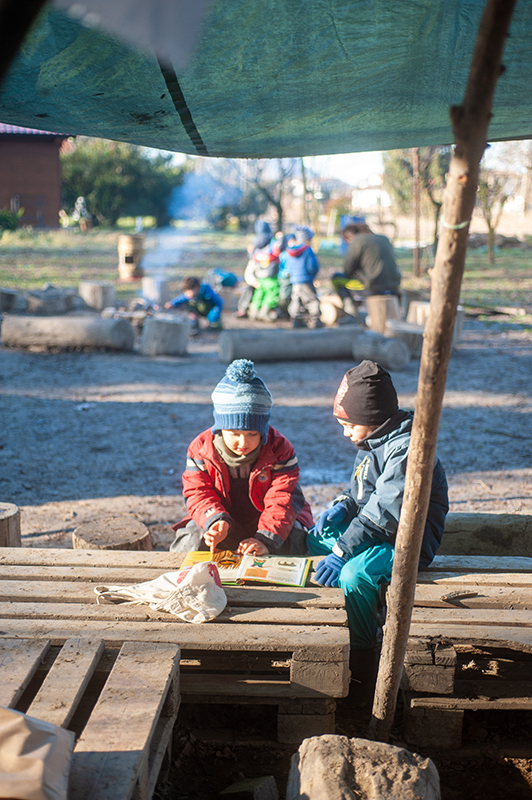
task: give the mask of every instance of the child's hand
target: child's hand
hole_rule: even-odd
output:
[[[218,520],[205,532],[203,537],[205,542],[212,552],[213,553],[218,543],[222,541],[226,538],[229,531],[229,523],[225,520]]]
[[[168,301],[164,304],[164,308],[166,309],[170,309],[172,306],[171,302],[169,301]]]
[[[238,546],[237,553],[244,555],[269,555],[269,550],[265,544],[254,538],[247,538],[249,539],[242,540]]]

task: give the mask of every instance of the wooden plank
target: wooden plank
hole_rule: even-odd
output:
[[[128,641],[161,642],[178,642],[183,649],[224,650],[230,648],[235,650],[269,652],[298,652],[298,660],[304,660],[305,653],[316,660],[326,660],[339,661],[349,659],[349,633],[347,628],[340,626],[297,626],[232,624],[229,638],[227,625],[212,622],[201,625],[192,625],[175,621],[167,623],[154,621],[148,625],[144,622],[108,621],[48,620],[2,619],[0,638],[47,638],[54,644],[63,644],[66,639],[81,635],[88,638],[102,637],[106,643],[122,643]]]
[[[461,625],[483,625],[532,628],[532,616],[528,610],[507,609],[459,608],[454,607],[442,609],[438,608],[417,608],[413,609],[412,621],[419,624],[427,623],[432,624]]]
[[[180,653],[176,645],[127,642],[123,647],[104,688],[74,750],[70,776],[70,800],[128,800],[132,797],[138,778],[146,782],[145,797],[149,786],[147,767],[150,746],[170,684],[178,668]]]
[[[532,652],[532,630],[527,627],[519,627],[509,628],[501,626],[477,625],[469,624],[457,625],[438,623],[419,623],[413,622],[410,628],[410,636],[414,637],[441,636],[453,642],[479,646],[498,647],[514,649],[524,652]]]
[[[412,708],[446,708],[467,709],[532,710],[532,681],[521,682],[500,680],[495,679],[489,680],[456,680],[453,696],[440,697],[432,694],[420,696],[414,695],[409,695],[409,703]]]
[[[510,572],[532,572],[532,557],[506,556],[488,556],[474,555],[470,556],[458,555],[437,555],[429,566],[425,571],[452,571],[456,570],[465,571],[499,571],[504,570]]]
[[[297,690],[297,695],[302,697],[301,690],[311,690],[322,696],[339,697],[345,697],[349,692],[349,685],[351,674],[349,669],[348,662],[321,662],[299,661],[293,658],[290,669],[290,679],[292,687]]]
[[[151,798],[155,790],[159,774],[165,755],[170,750],[173,731],[177,717],[177,713],[169,717],[161,717],[158,722],[152,738],[148,758],[148,778],[147,797]]]
[[[148,605],[110,604],[47,603],[21,602],[0,602],[0,618],[5,619],[23,617],[27,619],[45,619],[114,620],[121,619],[130,621],[161,620],[171,623],[178,620],[175,616],[169,613],[151,610]],[[344,626],[348,623],[345,610],[336,609],[292,608],[261,608],[257,609],[245,608],[226,608],[216,619],[218,624],[238,623],[245,624],[318,625]]]
[[[27,712],[28,714],[61,727],[67,727],[76,709],[104,649],[104,642],[100,639],[91,640],[75,638],[67,640],[57,657]]]
[[[92,582],[94,586],[100,584],[105,585],[116,584],[137,583],[154,579],[162,574],[161,569],[136,568],[92,567],[60,566],[36,566],[12,565],[2,567],[2,579],[12,581],[39,581]]]
[[[0,565],[19,565],[52,567],[57,566],[79,566],[98,567],[141,568],[145,567],[158,570],[159,572],[179,569],[184,558],[184,553],[157,552],[107,551],[90,550],[80,551],[63,548],[2,548],[0,555]]]
[[[14,639],[0,639],[0,706],[13,708],[36,671],[50,646],[50,641],[35,641],[25,638]]]
[[[454,589],[454,584],[474,586],[484,586],[491,585],[493,586],[532,587],[532,574],[524,573],[511,573],[507,572],[493,573],[487,572],[483,573],[479,572],[472,573],[450,572],[440,572],[436,571],[432,573],[426,571],[418,573],[417,584],[424,583],[441,584],[449,586],[449,590]]]
[[[344,596],[342,590],[319,587],[308,587],[289,589],[271,586],[247,586],[243,587],[225,587],[229,605],[236,607],[249,607],[274,606],[278,608],[344,608]],[[29,580],[0,580],[0,601],[63,602],[95,602],[94,581],[83,581],[84,575],[80,573],[77,581]]]
[[[454,607],[477,608],[499,608],[532,609],[532,587],[507,587],[486,585],[480,586],[473,586],[469,584],[456,584],[447,588],[441,584],[420,584],[416,585],[415,606],[420,607],[436,607],[447,608]],[[442,601],[441,597],[450,591],[477,591],[477,596],[458,599],[452,602]]]

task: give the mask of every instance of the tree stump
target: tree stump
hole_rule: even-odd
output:
[[[9,503],[0,503],[0,547],[21,547],[20,510],[15,504]]]
[[[401,311],[397,296],[393,295],[371,295],[366,298],[366,305],[368,313],[368,318],[365,323],[374,331],[384,335],[387,321],[391,319],[401,319]]]
[[[114,284],[94,281],[80,281],[78,289],[79,294],[88,306],[98,311],[114,306],[116,294],[116,290]]]
[[[354,359],[359,362],[365,359],[376,361],[386,369],[393,371],[399,371],[404,369],[408,364],[410,360],[410,351],[405,343],[397,339],[391,339],[381,335],[373,331],[369,331],[357,335],[354,342],[352,352]]]
[[[407,317],[406,316],[407,321],[420,325],[425,326],[430,310],[430,302],[426,301],[411,301],[409,307]]]
[[[166,302],[172,299],[172,294],[170,288],[170,281],[162,277],[150,275],[142,278],[142,296],[151,303],[163,307]]]
[[[388,338],[395,338],[405,343],[409,349],[412,358],[420,358],[423,341],[423,326],[401,320],[394,320],[388,320],[386,326],[385,333]]]
[[[9,316],[3,318],[1,331],[3,344],[7,346],[22,347],[30,347],[34,346],[67,348],[76,347],[98,348],[103,347],[116,350],[133,350],[135,335],[131,325],[126,319],[104,319],[95,315],[75,317],[49,317]]]
[[[119,517],[110,517],[82,524],[75,529],[72,535],[73,549],[152,551],[153,547],[149,529],[141,522],[131,516],[121,516]]]
[[[161,315],[146,319],[142,332],[140,347],[140,353],[147,356],[166,355],[186,355],[191,323],[186,319],[178,319],[172,315]]]

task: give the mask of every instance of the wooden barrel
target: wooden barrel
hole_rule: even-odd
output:
[[[144,251],[144,234],[138,234],[130,235],[124,234],[120,234],[118,241],[118,253],[119,263],[118,267],[120,279],[127,281],[143,278],[143,270],[140,264]]]
[[[73,549],[79,549],[126,550],[151,551],[153,547],[149,529],[141,522],[132,516],[125,515],[117,517],[109,517],[81,524],[74,531],[72,535]]]

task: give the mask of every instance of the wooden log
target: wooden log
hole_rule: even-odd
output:
[[[150,275],[142,277],[142,294],[144,298],[152,303],[163,307],[166,302],[170,300],[172,296],[170,288],[170,282],[162,277]]]
[[[397,296],[393,295],[371,295],[366,298],[366,305],[368,313],[368,317],[365,323],[374,331],[384,335],[386,326],[386,322],[391,319],[401,319],[401,311]]]
[[[20,510],[15,504],[9,503],[0,503],[0,547],[21,547]]]
[[[281,329],[261,330],[236,329],[224,331],[219,338],[219,348],[220,360],[224,363],[229,363],[235,359],[246,358],[256,362],[265,361],[306,360],[336,358],[348,358],[352,356],[353,343],[356,337],[362,330],[361,326],[353,325],[333,329],[311,330],[285,330]]]
[[[445,532],[438,553],[442,554],[500,556],[532,556],[532,515],[509,514],[471,513],[460,513],[456,512],[447,514],[445,525]]]
[[[413,608],[419,557],[430,498],[434,460],[448,365],[452,346],[448,333],[454,326],[466,256],[469,225],[475,204],[480,161],[487,142],[493,98],[498,79],[502,72],[502,55],[516,0],[487,0],[482,16],[463,102],[461,106],[452,106],[450,113],[456,147],[451,160],[445,192],[442,226],[432,275],[431,312],[427,325],[422,353],[415,414],[409,451],[403,503],[398,527],[391,584],[387,596],[388,609],[369,734],[373,738],[388,741],[393,722]]]
[[[1,334],[3,345],[17,347],[30,347],[34,346],[68,348],[108,348],[114,350],[132,351],[135,337],[131,324],[126,319],[104,319],[93,315],[76,317],[50,317],[46,318],[26,316],[5,316],[2,322]]]
[[[72,535],[73,549],[120,550],[151,551],[153,547],[150,532],[145,525],[133,517],[122,516],[106,518],[96,521],[84,523],[76,528]]]
[[[419,358],[421,354],[423,339],[423,326],[401,320],[392,319],[387,321],[385,331],[386,337],[400,340],[406,344],[412,358]]]
[[[386,369],[399,371],[404,369],[410,361],[410,352],[406,344],[398,339],[394,338],[388,338],[374,331],[360,332],[354,340],[352,351],[353,358],[357,361],[361,361],[365,359],[370,359],[376,361]]]
[[[186,355],[190,329],[190,323],[188,319],[178,319],[172,315],[161,315],[146,319],[142,332],[140,346],[140,353],[145,356],[168,355]]]
[[[430,302],[426,301],[412,301],[410,305],[406,321],[413,324],[425,327],[429,318],[430,308]],[[464,311],[464,306],[458,305],[456,311],[456,316],[453,330],[452,349],[454,350],[460,339],[463,327]]]
[[[94,281],[80,281],[78,288],[79,295],[89,307],[101,312],[104,308],[112,307],[115,303],[116,291],[114,284]]]

